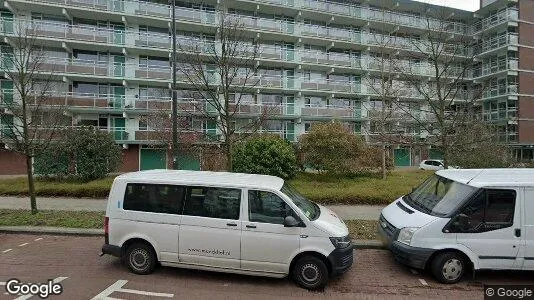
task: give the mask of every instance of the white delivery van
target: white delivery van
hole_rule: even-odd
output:
[[[411,192],[384,208],[379,219],[378,230],[397,261],[414,268],[429,269],[441,283],[454,283],[459,281],[466,272],[484,269],[501,270],[534,270],[534,169],[460,169],[458,170],[440,170]]]
[[[139,274],[150,274],[158,262],[165,266],[170,266],[275,277],[283,277],[289,274],[304,288],[317,289],[325,287],[329,276],[338,275],[348,270],[353,262],[353,249],[346,225],[333,211],[309,201],[278,177],[259,175],[217,172],[152,170],[130,173],[118,176],[114,181],[109,196],[105,220],[105,243],[102,248],[102,254],[110,254],[122,258],[132,272]]]

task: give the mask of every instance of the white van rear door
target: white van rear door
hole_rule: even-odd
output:
[[[524,239],[524,261],[523,270],[534,270],[534,188],[525,188],[524,206],[523,221],[524,225],[521,233]]]
[[[478,256],[479,264],[479,269],[521,269],[522,264],[518,258],[519,249],[522,243],[521,237],[516,237],[516,229],[521,228],[521,213],[522,189],[504,188],[495,188],[490,189],[486,189],[481,193],[463,209],[462,213],[469,217],[469,224],[465,232],[457,233],[457,242],[469,248]]]

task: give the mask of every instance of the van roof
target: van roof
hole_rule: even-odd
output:
[[[135,182],[142,182],[174,184],[191,185],[217,185],[239,187],[244,187],[262,189],[280,190],[284,184],[284,180],[278,177],[266,175],[220,172],[200,171],[171,170],[149,170],[127,173],[118,176],[116,179]]]
[[[437,171],[436,174],[452,180],[480,188],[480,187],[503,186],[534,186],[534,169],[530,168],[510,168],[508,169],[449,169]]]

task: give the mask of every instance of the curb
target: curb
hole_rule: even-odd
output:
[[[0,233],[25,234],[37,234],[42,235],[46,234],[57,235],[88,236],[104,236],[104,229],[94,229],[72,228],[53,227],[31,226],[0,226]],[[354,249],[387,249],[380,241],[376,240],[352,240]]]
[[[104,236],[104,229],[94,229],[72,228],[52,227],[30,226],[0,226],[0,233],[26,234],[42,234],[63,235],[86,236]]]

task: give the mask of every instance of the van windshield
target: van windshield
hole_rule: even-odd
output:
[[[409,194],[408,194],[402,198],[407,204],[420,211],[431,215],[443,217],[450,214],[465,200],[475,193],[477,189],[474,187],[457,182],[434,174]]]
[[[308,219],[312,221],[317,219],[320,214],[320,209],[318,205],[310,201],[302,195],[292,187],[285,182],[281,190],[282,192],[290,198],[293,202],[302,212]]]

